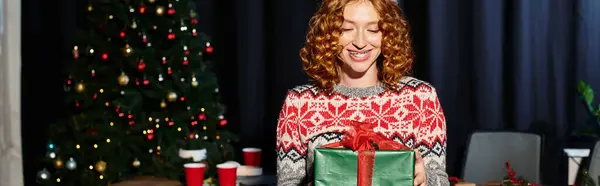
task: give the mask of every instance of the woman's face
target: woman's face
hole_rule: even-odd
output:
[[[382,34],[378,27],[379,16],[370,1],[362,0],[354,1],[346,5],[343,12],[344,21],[342,27],[342,34],[338,42],[343,46],[343,50],[340,56],[343,62],[342,71],[344,73],[351,76],[361,76],[370,71],[376,72],[377,68],[372,64],[375,64],[377,57],[381,54]]]

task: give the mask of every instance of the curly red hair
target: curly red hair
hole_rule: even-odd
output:
[[[378,13],[380,18],[378,25],[382,33],[382,52],[383,58],[377,58],[378,78],[387,88],[394,90],[398,88],[400,78],[410,73],[413,60],[413,52],[412,50],[408,22],[403,18],[401,10],[395,1],[391,0],[323,0],[320,7],[310,20],[305,46],[301,49],[300,54],[304,69],[307,74],[316,84],[320,88],[331,91],[334,84],[339,83],[339,62],[337,56],[344,49],[338,42],[342,32],[341,27],[344,20],[343,13],[344,6],[354,1],[370,1]]]

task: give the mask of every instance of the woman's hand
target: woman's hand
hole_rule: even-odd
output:
[[[414,185],[417,186],[426,186],[427,182],[425,166],[424,165],[424,161],[422,157],[417,149],[413,150],[415,151],[416,161],[415,160]]]

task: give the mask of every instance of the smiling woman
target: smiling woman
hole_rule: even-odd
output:
[[[380,80],[387,88],[397,89],[399,79],[409,73],[413,60],[413,54],[410,39],[408,22],[402,18],[400,9],[395,1],[389,0],[374,1],[362,0],[341,0],[331,1],[325,0],[320,8],[311,19],[305,45],[301,50],[300,54],[306,73],[314,80],[319,88],[331,90],[334,84],[340,83],[351,86],[354,82],[346,80],[354,79],[365,74],[376,74],[376,76],[368,75],[363,77],[371,77],[370,81],[373,85],[374,77]],[[357,57],[364,55],[367,50],[372,50],[362,66],[356,66],[355,60],[349,61],[351,49],[364,54],[355,53]],[[375,64],[378,68],[369,68]],[[340,75],[349,77],[340,78]],[[345,62],[341,66],[339,62]],[[345,74],[339,71],[344,70]],[[367,6],[372,8],[363,8]]]
[[[334,142],[338,142],[356,122],[365,123],[375,132],[382,134],[387,138],[414,149],[416,153],[414,172],[414,185],[449,185],[446,169],[446,121],[434,87],[428,83],[409,76],[413,59],[407,21],[401,16],[401,11],[395,1],[389,0],[324,0],[316,14],[311,18],[305,45],[300,52],[305,72],[312,78],[313,83],[296,87],[289,91],[279,115],[276,146],[278,154],[277,165],[278,185],[297,185],[314,184],[313,172],[315,148]]]

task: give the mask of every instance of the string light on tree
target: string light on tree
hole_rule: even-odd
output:
[[[129,56],[131,54],[132,50],[132,49],[129,44],[126,44],[125,48],[124,46],[124,56]]]
[[[84,86],[83,82],[79,82],[78,84],[77,82],[75,89],[77,93],[83,93],[85,90],[85,84]]]
[[[156,9],[156,14],[160,16],[162,16],[164,13],[164,7],[160,6],[157,6]]]
[[[191,84],[191,86],[195,88],[196,87],[198,86],[198,80],[197,82],[196,77],[192,77]]]

